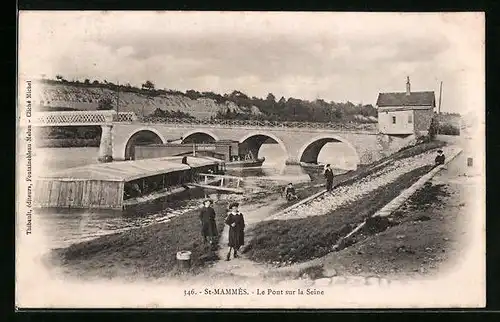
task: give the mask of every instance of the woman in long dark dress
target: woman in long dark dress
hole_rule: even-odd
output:
[[[326,179],[326,189],[327,191],[331,191],[333,187],[333,177],[334,179],[333,171],[330,166],[330,164],[327,164],[324,171],[324,175]]]
[[[214,247],[214,243],[217,235],[217,229],[215,219],[216,215],[214,210],[211,206],[213,201],[209,199],[204,201],[204,206],[200,212],[200,218],[202,229],[202,234],[205,242],[209,242],[212,248]]]
[[[230,261],[231,249],[233,249],[233,257],[236,258],[238,257],[238,251],[240,247],[244,244],[244,230],[245,224],[243,214],[240,213],[238,209],[239,205],[238,203],[233,203],[229,206],[230,211],[225,221],[226,224],[229,225],[229,233],[228,244],[229,248],[226,260]]]

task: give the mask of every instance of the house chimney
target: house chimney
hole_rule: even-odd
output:
[[[411,91],[410,90],[410,81],[409,76],[407,76],[406,89],[406,95],[410,95]]]

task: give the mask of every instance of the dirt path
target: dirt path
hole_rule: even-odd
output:
[[[223,230],[221,238],[219,242],[221,248],[218,253],[220,260],[216,262],[207,270],[207,274],[213,274],[217,275],[222,274],[231,274],[249,277],[257,277],[259,276],[268,269],[265,265],[257,263],[245,258],[244,254],[240,254],[240,257],[235,259],[231,257],[230,261],[225,260],[228,250],[228,233],[229,227],[226,225]],[[240,211],[244,214],[246,227],[245,228],[245,238],[246,242],[253,237],[249,232],[253,226],[273,214],[286,203],[280,196],[274,196],[269,198],[259,200],[259,202],[248,204],[242,204],[240,207]]]

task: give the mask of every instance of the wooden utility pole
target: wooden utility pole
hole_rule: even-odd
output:
[[[438,106],[438,110],[437,125],[437,134],[439,134],[439,130],[440,126],[439,118],[441,113],[442,93],[442,86],[443,82],[441,80],[440,85],[440,90]]]
[[[119,80],[117,83],[117,108],[116,106],[117,115],[119,112],[119,94],[120,90],[119,85]]]
[[[440,92],[439,97],[438,110],[438,114],[442,113],[441,112],[441,108],[442,96],[442,86],[443,82],[441,80],[440,85]]]

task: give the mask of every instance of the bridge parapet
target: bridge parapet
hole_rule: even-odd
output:
[[[105,110],[101,111],[67,111],[45,112],[38,112],[34,113],[34,121],[33,125],[38,126],[77,126],[100,125],[110,125],[114,122],[135,122],[137,119],[135,113],[131,112],[118,113],[113,110]]]
[[[270,129],[277,130],[281,129],[285,130],[292,129],[307,129],[332,131],[350,131],[373,132],[377,132],[378,130],[376,124],[344,124],[328,122],[307,122],[285,121],[271,121],[249,120],[234,120],[212,119],[169,118],[159,118],[147,117],[136,119],[143,124],[163,124],[174,127],[204,127],[231,128],[235,127],[239,128],[260,129]]]
[[[115,117],[114,121],[117,122],[134,122],[138,121],[138,119],[137,115],[133,112],[120,112],[115,115]]]
[[[35,120],[34,125],[39,126],[71,126],[94,125],[109,125],[112,123],[139,123],[145,125],[151,124],[160,125],[165,125],[171,127],[203,127],[226,128],[270,129],[277,130],[301,129],[320,131],[341,131],[377,132],[377,128],[376,124],[345,124],[326,122],[307,122],[285,121],[237,120],[205,119],[183,118],[167,118],[143,117],[139,118],[134,112],[122,112],[118,113],[113,110],[107,110],[105,111],[71,111],[41,112],[35,113]]]

